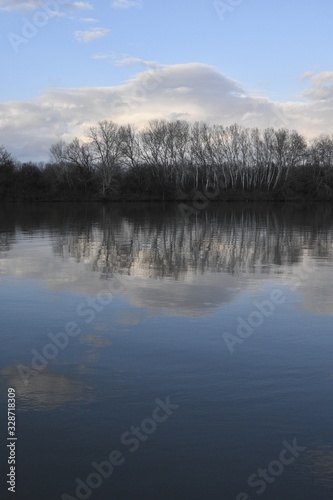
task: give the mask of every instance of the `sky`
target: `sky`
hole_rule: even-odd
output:
[[[182,119],[229,125],[235,123],[248,127],[268,127],[296,129],[310,140],[319,134],[333,134],[333,0],[304,1],[298,0],[151,0],[98,0],[92,1],[50,0],[0,0],[1,65],[0,88],[0,143],[17,159],[23,161],[48,161],[50,145],[62,140],[69,142],[75,137],[84,140],[87,129],[102,120],[111,120],[119,124],[132,123],[140,129],[153,119]]]

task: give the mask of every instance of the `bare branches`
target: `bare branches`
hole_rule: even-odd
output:
[[[9,163],[13,161],[10,154],[4,147],[5,146],[0,146],[0,166],[4,166]]]
[[[80,182],[87,186],[91,180],[103,197],[119,196],[125,177],[129,180],[131,188],[137,193],[148,192],[160,199],[181,197],[194,190],[217,189],[242,193],[271,192],[285,193],[289,192],[286,185],[300,166],[305,167],[312,164],[325,169],[330,169],[333,165],[333,137],[325,136],[318,137],[309,148],[305,138],[294,130],[268,128],[264,130],[244,128],[236,124],[227,127],[199,122],[191,124],[182,120],[169,121],[163,120],[152,120],[143,130],[137,130],[131,125],[121,127],[110,121],[99,122],[97,126],[89,128],[85,143],[75,138],[69,145],[61,142],[52,146],[50,150],[52,160],[57,166],[57,176],[71,189]],[[324,182],[329,184],[330,173],[325,173],[318,177],[318,185]]]

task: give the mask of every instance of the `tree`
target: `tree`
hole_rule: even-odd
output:
[[[0,146],[0,165],[1,167],[13,163],[13,161],[10,154],[4,147],[5,146]]]
[[[323,135],[313,140],[309,155],[311,163],[324,167],[333,167],[333,133],[331,136],[327,135]]]
[[[87,188],[92,186],[92,183],[95,169],[95,165],[93,152],[90,144],[82,143],[78,138],[74,138],[74,139],[65,149],[65,156],[66,162],[70,165],[70,169],[74,172],[75,182],[79,184],[83,184],[86,192],[87,192]]]
[[[74,181],[72,173],[70,164],[67,157],[67,150],[68,146],[65,141],[60,141],[50,147],[50,157],[52,168],[52,174],[57,178],[58,184],[63,185],[71,191],[74,190]]]
[[[23,162],[19,167],[16,174],[17,182],[20,192],[21,197],[30,200],[34,200],[43,187],[42,180],[42,172],[40,166],[32,162]]]
[[[90,140],[89,147],[91,148],[93,159],[96,164],[97,172],[100,179],[102,194],[104,198],[108,194],[114,194],[118,193],[120,185],[119,180],[121,169],[124,163],[123,156],[122,134],[119,127],[111,121],[100,121],[97,127],[91,127],[88,132],[87,136]]]
[[[4,198],[10,194],[13,194],[15,177],[15,166],[14,161],[11,156],[9,152],[3,147],[5,146],[0,146],[0,194],[1,198]]]
[[[134,188],[137,193],[139,192],[144,193],[149,187],[149,178],[146,174],[146,170],[142,159],[143,155],[142,148],[139,135],[137,133],[133,125],[128,125],[125,127],[121,127],[120,133],[124,166],[127,170],[127,177],[133,180]]]

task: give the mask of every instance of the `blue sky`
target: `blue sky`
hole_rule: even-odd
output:
[[[308,137],[333,132],[333,56],[333,2],[329,0],[313,2],[279,0],[203,0],[199,1],[117,0],[100,1],[40,0],[0,0],[1,62],[0,97],[0,142],[19,159],[46,159],[49,146],[60,139],[69,140],[75,136],[83,137],[87,127],[102,119],[111,119],[120,123],[135,123],[140,127],[153,118],[200,120],[228,124],[238,122],[246,126],[268,126],[296,128]]]

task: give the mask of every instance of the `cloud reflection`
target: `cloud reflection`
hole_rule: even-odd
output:
[[[82,401],[86,403],[92,400],[92,396],[84,385],[70,376],[62,374],[57,374],[46,370],[31,378],[29,384],[25,384],[18,372],[16,366],[4,368],[0,374],[7,377],[8,387],[14,387],[18,398],[20,402],[20,410],[29,410],[34,409],[38,410],[45,409],[53,409],[68,403],[72,403]]]
[[[295,277],[310,260],[316,269],[309,280],[301,281],[296,293],[303,297],[305,307],[318,313],[331,314],[333,309],[331,291],[333,250],[332,207],[318,206],[307,212],[290,207],[272,206],[252,207],[241,205],[234,207],[212,205],[200,218],[184,219],[175,206],[151,211],[144,206],[98,206],[89,211],[85,208],[81,214],[64,211],[53,215],[53,207],[37,215],[45,218],[38,224],[46,225],[41,232],[35,232],[36,210],[32,211],[31,222],[24,213],[25,232],[18,232],[16,227],[23,222],[20,214],[3,234],[5,253],[0,261],[0,277],[11,276],[37,280],[49,289],[87,294],[96,294],[110,285],[113,276],[123,276],[123,285],[112,291],[117,295],[121,295],[138,308],[158,309],[174,315],[198,316],[208,314],[222,304],[234,301],[241,292],[250,288],[262,289],[267,279],[275,281],[277,285],[292,286]],[[118,322],[130,324],[143,321],[141,317],[125,318],[119,315]]]
[[[322,445],[317,448],[306,451],[305,460],[305,464],[310,473],[312,478],[316,481],[323,486],[332,490],[333,488],[333,448],[329,445]]]

